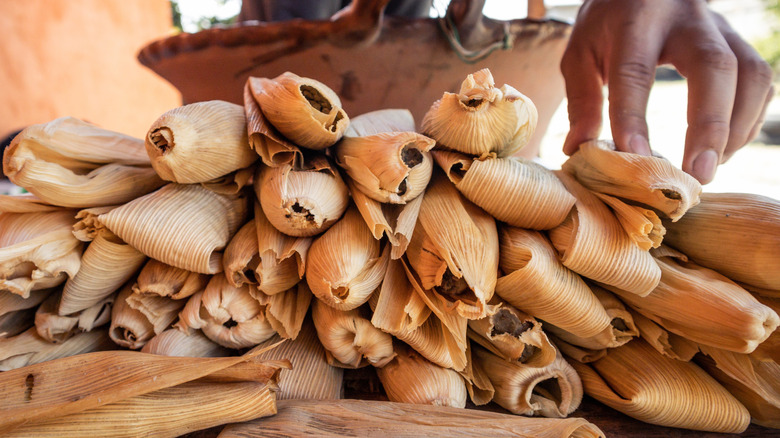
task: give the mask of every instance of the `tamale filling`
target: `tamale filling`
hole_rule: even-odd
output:
[[[470,290],[464,278],[456,278],[448,268],[442,276],[441,283],[438,288],[439,292],[449,295],[454,296],[462,294]]]
[[[408,187],[407,186],[407,178],[404,178],[401,182],[398,187],[397,193],[399,196],[403,196],[407,191]]]
[[[628,326],[627,326],[625,321],[621,318],[613,318],[611,322],[611,324],[616,330],[621,331],[626,331],[628,330]]]
[[[533,327],[533,322],[527,321],[522,322],[511,312],[508,309],[502,308],[495,313],[491,318],[493,325],[490,335],[492,337],[502,334],[510,334],[511,336],[518,337],[523,333]]]
[[[423,156],[421,152],[417,149],[413,147],[414,141],[404,146],[401,151],[401,158],[404,163],[407,167],[412,168],[420,164],[423,160]]]
[[[535,346],[526,344],[524,347],[523,351],[518,359],[519,363],[525,363],[532,358],[538,350],[540,349]]]
[[[673,190],[665,189],[661,189],[662,194],[667,198],[669,199],[676,200],[681,200],[682,198],[681,194],[678,192]]]

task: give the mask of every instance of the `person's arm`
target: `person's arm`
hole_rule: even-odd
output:
[[[599,137],[603,101],[602,86],[608,84],[609,112],[613,138],[619,150],[646,154],[650,153],[645,111],[657,64],[672,64],[688,81],[688,124],[682,168],[703,183],[711,182],[717,166],[758,135],[766,108],[773,94],[771,69],[752,48],[735,33],[722,17],[711,11],[704,0],[585,0],[576,21],[561,66],[566,83],[571,128],[564,146],[564,153],[573,154],[582,142]]]

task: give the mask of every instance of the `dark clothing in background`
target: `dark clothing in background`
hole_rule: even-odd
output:
[[[352,2],[348,0],[244,0],[238,19],[242,21],[256,20],[263,21],[283,21],[298,18],[310,20],[326,20],[339,10]],[[391,0],[385,10],[385,15],[400,16],[414,18],[428,17],[433,0]]]

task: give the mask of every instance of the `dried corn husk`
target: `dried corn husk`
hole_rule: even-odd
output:
[[[627,204],[619,199],[602,193],[594,192],[595,195],[611,208],[616,215],[624,229],[634,242],[643,250],[648,250],[651,248],[658,248],[663,240],[666,230],[657,214],[652,210],[640,206]]]
[[[257,266],[254,270],[254,275],[257,285],[257,289],[268,295],[276,294],[289,289],[299,282],[304,276],[306,268],[306,261],[309,248],[313,242],[313,238],[287,236],[279,231],[268,221],[259,204],[255,203],[254,209],[255,213],[255,245],[259,259]]]
[[[780,291],[780,241],[780,201],[759,195],[739,193],[703,193],[701,204],[690,210],[683,219],[675,223],[667,223],[667,231],[665,239],[668,244],[681,251],[700,264],[717,271],[731,279],[764,289]],[[780,296],[777,291],[775,296]]]
[[[135,200],[100,216],[101,221],[120,238],[146,255],[167,264],[190,271],[207,274],[222,272],[222,252],[247,216],[247,199],[243,196],[222,196],[196,185],[181,185],[171,183],[155,192]]]
[[[675,166],[664,158],[617,151],[613,141],[595,140],[581,144],[578,151],[562,165],[562,169],[576,177],[579,182],[591,190],[634,201],[659,210],[674,221],[683,216],[687,210],[698,204],[702,188],[698,181]]]
[[[370,321],[361,315],[360,309],[355,309],[344,311],[335,309],[319,300],[315,300],[312,304],[312,318],[320,341],[326,350],[327,359],[329,364],[344,368],[359,368],[370,364],[379,367],[385,366],[396,354],[393,348],[392,337],[373,326]]]
[[[634,323],[631,313],[618,298],[611,293],[595,285],[590,285],[591,290],[606,311],[609,318],[609,325],[603,330],[597,334],[589,337],[584,337],[562,329],[550,323],[544,324],[545,331],[570,344],[590,350],[598,350],[608,348],[613,348],[623,345],[639,335],[639,331]]]
[[[59,210],[53,212],[20,214],[12,213],[0,213],[0,290],[9,291],[25,298],[29,297],[31,291],[50,288],[59,285],[69,277],[75,276],[81,264],[82,243],[72,235],[71,229],[73,222],[73,210]]]
[[[753,351],[752,356],[764,361],[773,361],[780,364],[780,330],[776,329],[768,338],[758,345],[758,347]],[[763,296],[754,294],[754,297],[760,302],[773,310],[780,316],[780,298],[770,298]]]
[[[625,232],[614,214],[594,195],[565,172],[557,171],[556,174],[577,200],[574,208],[564,223],[550,231],[549,235],[553,244],[560,254],[563,265],[585,277],[620,288],[640,296],[645,296],[653,290],[660,279],[660,269],[648,252],[640,249]]]
[[[109,405],[194,381],[215,383],[236,382],[266,383],[270,388],[274,386],[280,367],[290,365],[279,362],[264,362],[253,360],[252,356],[216,358],[191,358],[159,356],[129,351],[105,351],[59,359],[0,374],[0,413],[0,427],[5,431],[22,424],[31,425],[75,414],[83,413]],[[194,413],[192,404],[165,403],[169,406],[151,406],[157,410],[155,420],[158,424],[163,418],[177,425],[176,417],[189,418]],[[214,394],[199,396],[190,393],[193,402],[206,405],[208,400],[227,400],[232,405],[244,405],[229,397],[228,386],[224,386],[225,392],[221,397]],[[152,425],[139,421],[140,430],[153,431]],[[122,425],[127,422],[127,413],[120,408]],[[174,415],[174,405],[185,407],[184,411]],[[228,405],[224,405],[217,413],[227,415]],[[253,392],[260,392],[258,387],[253,387]],[[151,400],[164,400],[155,396]],[[123,430],[115,424],[111,427]]]
[[[467,343],[467,348],[466,352],[467,360],[467,364],[464,370],[459,372],[465,381],[467,390],[472,403],[478,406],[484,405],[492,401],[495,394],[495,390],[489,377],[480,364],[473,360],[470,343]]]
[[[258,233],[256,228],[255,219],[251,219],[250,221],[243,225],[233,237],[224,252],[223,263],[225,275],[229,283],[235,287],[240,287],[246,284],[256,285],[254,271],[259,263],[258,242]]]
[[[780,365],[773,361],[767,362],[761,361],[751,355],[739,354],[707,346],[701,346],[701,351],[707,356],[698,356],[696,362],[718,381],[749,410],[754,423],[767,427],[780,429]]]
[[[288,340],[280,345],[259,355],[258,358],[265,360],[289,360],[292,365],[292,369],[284,369],[280,371],[279,389],[277,393],[277,400],[302,399],[325,400],[341,399],[343,390],[342,386],[344,369],[332,366],[326,361],[326,352],[318,338],[311,320],[307,319],[302,328],[298,337],[293,340]],[[282,338],[276,335],[254,348],[262,349],[279,342]]]
[[[605,356],[609,350],[605,349],[598,349],[594,350],[571,344],[557,337],[553,333],[548,333],[548,337],[560,351],[564,355],[566,359],[584,363],[589,363],[597,360]]]
[[[635,309],[667,330],[698,343],[741,353],[750,353],[773,332],[780,323],[780,317],[770,308],[757,301],[751,294],[720,274],[691,262],[684,255],[663,247],[653,251],[663,273],[661,281],[653,293],[645,297],[638,297],[615,288],[609,288]]]
[[[561,264],[551,243],[540,232],[502,225],[499,229],[500,253],[500,268],[506,275],[499,278],[496,284],[496,294],[517,308],[557,326],[583,337],[594,336],[608,327],[610,319],[603,306],[580,276]]]
[[[145,353],[169,356],[186,357],[223,357],[232,355],[232,351],[217,344],[209,339],[200,331],[194,331],[188,334],[176,329],[172,328],[159,333],[146,343],[140,351]]]
[[[253,184],[253,179],[256,172],[256,166],[252,165],[251,166],[237,170],[221,177],[200,183],[201,186],[216,193],[224,195],[235,195],[241,192],[244,188]]]
[[[102,229],[88,246],[82,256],[81,267],[76,275],[65,283],[58,310],[60,315],[68,315],[91,307],[116,291],[136,273],[146,260],[145,255],[123,241],[110,231],[106,229]]]
[[[164,184],[151,167],[141,140],[118,133],[106,130],[74,118],[63,117],[44,124],[31,125],[17,135],[5,151],[3,163],[3,173],[15,184],[25,188],[43,201],[55,205],[76,208],[121,204],[155,190]]]
[[[126,299],[127,304],[132,308],[142,313],[153,327],[154,335],[159,334],[170,327],[177,317],[179,312],[186,304],[186,300],[175,300],[169,297],[163,297],[156,294],[148,294],[132,292]]]
[[[396,343],[394,348],[397,354],[394,359],[385,365],[377,368],[377,374],[390,401],[397,402],[419,404],[428,404],[438,406],[447,406],[464,408],[466,404],[467,392],[465,382],[458,372],[451,369],[441,367],[420,356],[416,351],[402,343]]]
[[[699,352],[699,348],[696,343],[674,333],[669,332],[651,320],[640,313],[635,311],[631,311],[633,321],[639,331],[641,337],[657,351],[663,355],[670,358],[683,361],[690,361],[695,354]]]
[[[78,221],[73,226],[73,233],[76,238],[84,242],[92,242],[100,232],[106,228],[98,218],[101,214],[107,213],[118,206],[102,206],[84,209],[77,212],[75,217]]]
[[[364,113],[351,119],[344,136],[347,137],[360,137],[389,132],[408,132],[415,131],[415,124],[414,117],[408,109],[383,109]]]
[[[343,135],[349,124],[349,118],[341,106],[341,102],[336,93],[324,84],[313,79],[298,76],[288,71],[273,79],[252,77],[248,79],[249,87],[266,119],[282,134],[294,143],[309,149],[323,149],[336,143]]]
[[[249,166],[259,158],[250,147],[248,143],[244,110],[242,106],[218,100],[193,103],[172,109],[163,114],[152,124],[145,137],[145,147],[151,161],[151,165],[163,180],[186,184],[206,182]]]
[[[551,171],[536,163],[515,157],[502,158],[488,157],[476,159],[455,152],[434,150],[432,153],[437,163],[444,171],[449,179],[466,198],[478,205],[498,220],[518,227],[542,230],[552,228],[562,223],[575,203],[575,199]]]
[[[492,297],[496,282],[498,267],[498,237],[495,220],[460,194],[444,175],[436,171],[423,199],[416,227],[406,253],[409,263],[420,279],[423,289],[434,289],[438,298],[449,312],[456,312],[467,319],[479,319],[492,312],[487,303]]]
[[[0,317],[0,339],[12,337],[21,333],[34,326],[35,308],[30,308],[28,309],[14,310],[3,313]]]
[[[468,437],[478,436],[536,438],[604,438],[604,434],[598,427],[582,418],[553,419],[549,418],[530,418],[472,409],[363,400],[341,400],[324,403],[313,400],[297,400],[278,402],[278,412],[275,416],[261,420],[229,425],[220,433],[219,438],[256,438],[281,435],[361,437],[374,435],[413,438],[425,436]]]
[[[348,189],[337,171],[325,156],[314,156],[306,162],[304,168],[294,168],[286,164],[276,167],[260,166],[253,185],[267,220],[282,233],[292,236],[305,237],[319,234],[331,227],[343,214],[349,203]]]
[[[433,103],[423,119],[420,132],[435,139],[440,147],[482,157],[494,152],[501,157],[511,156],[527,144],[536,128],[538,113],[532,101],[511,86],[505,84],[500,88],[496,88],[491,72],[486,68],[465,77],[458,94],[445,92],[441,99]]]
[[[249,293],[265,306],[265,315],[267,320],[276,333],[283,339],[296,339],[300,331],[312,298],[312,294],[305,282],[301,282],[284,292],[275,294],[270,296],[250,289]]]
[[[363,304],[380,284],[385,273],[390,254],[389,244],[382,249],[379,241],[375,240],[370,231],[354,206],[350,206],[339,222],[312,243],[309,251],[306,269],[306,279],[314,295],[328,305],[338,310],[352,310]]]
[[[204,334],[212,340],[225,347],[236,349],[250,347],[268,339],[275,334],[274,330],[265,314],[265,307],[252,296],[248,285],[236,288],[229,284],[224,275],[214,275],[204,290],[191,296],[180,314],[180,320],[175,326],[181,330],[189,332],[194,329],[202,329]]]
[[[48,203],[40,199],[36,196],[30,193],[26,193],[19,195],[0,195],[0,213],[31,213],[48,212],[60,210],[60,207]]]
[[[87,332],[110,322],[112,313],[112,307],[116,298],[113,294],[106,297],[102,300],[87,308],[68,316],[63,316],[57,313],[58,304],[61,300],[61,294],[57,293],[49,296],[38,308],[35,315],[35,324],[38,334],[49,342],[56,343],[61,343],[75,334],[81,332]]]
[[[149,259],[140,272],[133,287],[133,293],[140,294],[156,294],[162,297],[168,297],[175,300],[178,300],[189,297],[195,293],[204,289],[210,279],[209,275],[197,273],[174,267],[153,259]]]
[[[370,198],[383,203],[404,204],[420,195],[425,189],[431,176],[433,161],[429,152],[435,146],[435,140],[413,132],[385,132],[376,134],[358,137],[346,137],[335,146],[336,163],[344,169],[360,191]]]
[[[109,330],[109,334],[111,338],[116,344],[126,348],[138,350],[155,335],[155,326],[141,311],[131,307],[127,300],[132,295],[132,282],[125,285],[119,292],[114,303],[111,315],[111,325]]]
[[[552,363],[556,355],[556,350],[542,329],[542,324],[531,316],[516,309],[496,296],[495,295],[489,304],[497,306],[498,310],[493,314],[482,319],[469,321],[469,338],[506,361],[515,361],[533,367],[543,367]]]
[[[576,410],[582,400],[583,392],[582,385],[576,372],[563,358],[559,352],[549,365],[540,368],[525,365],[515,361],[507,361],[479,347],[474,347],[474,358],[488,375],[495,389],[494,401],[512,413],[523,415],[536,415],[562,418]]]
[[[750,416],[745,407],[703,370],[692,363],[675,360],[663,356],[640,338],[620,347],[609,350],[606,356],[588,365],[571,362],[580,376],[587,394],[610,407],[641,421],[664,426],[716,432],[741,433],[749,426]]]
[[[254,82],[249,79],[245,84],[243,94],[244,108],[246,120],[249,145],[261,158],[263,163],[267,166],[276,167],[285,164],[295,168],[299,168],[303,161],[302,151],[297,146],[282,136],[268,121],[263,114],[255,98],[251,87]]]
[[[380,291],[371,296],[376,298],[369,301],[373,310],[372,324],[383,331],[392,335],[405,342],[427,359],[441,367],[463,370],[467,364],[465,349],[461,344],[463,340],[457,339],[436,315],[432,315],[423,298],[417,293],[407,277],[401,260],[390,260]]]
[[[5,338],[0,338],[0,371],[7,371],[60,358],[96,351],[111,350],[117,346],[109,338],[107,330],[99,329],[76,334],[61,343],[52,343],[41,337],[34,327],[29,329],[13,337]]]

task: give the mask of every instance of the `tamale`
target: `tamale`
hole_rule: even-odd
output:
[[[140,272],[133,287],[133,293],[146,294],[156,294],[162,297],[169,297],[175,300],[186,298],[204,289],[211,277],[206,274],[201,274],[174,267],[153,259],[149,259]]]
[[[251,147],[261,158],[263,163],[267,166],[274,167],[284,164],[298,168],[304,159],[299,147],[285,138],[266,119],[253,95],[252,85],[257,83],[250,78],[246,82],[243,92],[244,109],[247,125],[248,140]]]
[[[38,308],[35,315],[35,324],[38,334],[49,342],[60,343],[77,333],[90,331],[111,321],[112,309],[116,296],[112,294],[100,301],[87,308],[70,315],[62,315],[57,312],[58,304],[61,300],[61,293],[56,293],[49,296]]]
[[[156,335],[145,344],[140,352],[168,356],[205,357],[223,357],[232,355],[232,351],[212,341],[208,338],[199,330],[188,334],[173,328],[164,331]]]

